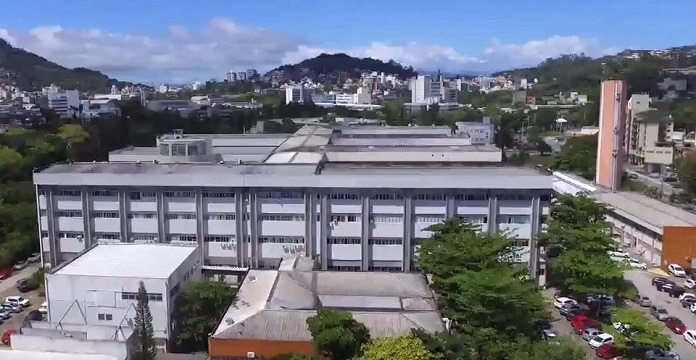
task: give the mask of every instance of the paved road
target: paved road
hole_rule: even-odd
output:
[[[625,278],[633,282],[638,289],[641,295],[647,296],[652,300],[653,304],[665,307],[671,315],[680,318],[689,329],[696,329],[696,315],[692,314],[688,309],[683,308],[676,298],[671,298],[665,293],[659,292],[651,284],[652,279],[655,275],[642,271],[633,270],[625,272]],[[665,327],[666,333],[671,335],[675,344],[673,350],[681,356],[681,359],[696,359],[696,349],[684,341],[683,336],[674,334]],[[683,279],[675,279],[676,284],[683,284]],[[646,314],[646,316],[650,316],[647,309],[641,308]]]
[[[658,188],[659,189],[662,187],[665,195],[669,195],[674,192],[678,192],[681,190],[674,187],[669,183],[665,182],[663,185],[660,178],[653,178],[641,173],[632,170],[626,169],[627,174],[636,176],[638,181],[639,181],[646,185]]]
[[[562,148],[562,144],[557,141],[555,136],[548,136],[543,138],[543,141],[547,143],[552,149],[553,153],[561,152]]]
[[[0,281],[0,293],[4,293],[6,290],[14,288],[16,281],[22,278],[27,278],[31,276],[38,268],[38,264],[33,264],[28,267],[18,272],[15,272],[12,276],[7,279]]]

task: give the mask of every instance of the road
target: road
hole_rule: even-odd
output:
[[[0,293],[3,293],[10,289],[14,288],[16,281],[22,278],[27,278],[31,276],[34,272],[38,270],[38,264],[33,264],[20,271],[16,272],[11,276],[7,279],[0,281]]]
[[[659,292],[651,284],[652,278],[656,276],[644,271],[634,270],[625,272],[625,278],[633,282],[641,295],[649,297],[655,305],[664,306],[671,315],[679,318],[686,325],[688,329],[696,329],[696,315],[692,314],[688,309],[683,308],[676,298],[671,298],[665,293]],[[666,333],[670,334],[675,344],[673,351],[677,352],[681,357],[681,359],[696,359],[696,349],[687,343],[681,335],[674,334],[665,327]],[[681,285],[684,279],[673,279],[676,283]],[[652,318],[647,309],[641,308],[646,314]]]
[[[548,136],[543,138],[543,141],[547,143],[552,149],[553,153],[556,153],[561,152],[562,148],[562,144],[556,140],[556,136]]]
[[[632,175],[636,177],[638,181],[648,186],[657,187],[659,190],[662,186],[664,194],[668,196],[674,192],[678,193],[680,190],[665,182],[663,183],[658,176],[658,178],[654,178],[638,172],[632,170],[626,169],[626,174]]]

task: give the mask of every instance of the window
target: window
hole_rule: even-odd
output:
[[[157,217],[157,213],[132,213],[128,215],[129,220],[130,219],[156,219]]]
[[[498,224],[529,224],[530,222],[530,216],[528,215],[499,215],[498,218]]]
[[[58,235],[58,237],[62,239],[67,238],[81,238],[83,237],[83,233],[75,232],[59,232]]]
[[[369,245],[402,245],[403,243],[403,239],[397,238],[370,238],[369,241]]]
[[[112,314],[98,314],[98,320],[103,321],[109,321],[113,320]]]
[[[183,219],[190,220],[195,220],[196,218],[196,214],[175,214],[169,213],[171,214],[166,214],[166,219],[171,220],[178,219],[185,220]]]
[[[258,192],[257,197],[261,198],[282,199],[302,199],[303,197],[303,193],[299,192],[267,192],[265,193],[259,193]]]
[[[135,301],[138,299],[138,293],[128,292],[123,292],[121,295],[122,300]],[[163,301],[163,295],[158,293],[149,293],[147,294],[149,302],[150,301]]]
[[[58,191],[54,194],[57,196],[81,196],[81,192],[76,190],[60,190],[62,191]]]
[[[544,201],[547,202],[551,200],[551,195],[547,194],[544,194],[540,195],[540,201]]]
[[[523,194],[504,194],[499,196],[499,200],[510,201],[526,201],[531,200],[531,196]]]
[[[192,198],[195,196],[194,192],[190,191],[168,191],[170,192],[165,192],[164,195],[166,197],[173,197],[188,198]]]
[[[459,194],[455,195],[455,200],[464,201],[483,201],[488,200],[488,195],[486,194]]]
[[[205,236],[204,239],[205,242],[228,243],[233,241],[235,237],[233,236]]]
[[[359,194],[351,193],[342,193],[340,194],[329,194],[329,198],[335,200],[357,200],[361,199]]]
[[[401,267],[395,267],[375,266],[369,266],[369,270],[371,271],[390,272],[401,272]]]
[[[234,198],[235,194],[232,192],[204,192],[203,195],[204,198]]]
[[[95,233],[94,235],[95,239],[100,240],[120,240],[121,236],[119,233]]]
[[[42,231],[41,233],[41,237],[44,238],[48,238],[49,234],[48,231]]]
[[[399,223],[403,222],[403,215],[396,214],[394,215],[372,215],[372,220],[376,223]]]
[[[403,195],[399,194],[389,193],[384,193],[380,194],[376,194],[371,197],[372,199],[379,200],[401,200],[403,199]]]
[[[96,218],[119,218],[119,213],[117,212],[93,212],[93,217]]]
[[[346,245],[357,245],[361,244],[361,239],[359,238],[341,238],[331,237],[327,239],[327,243],[329,244]]]
[[[518,239],[512,240],[513,246],[518,247],[528,247],[530,246],[530,242],[531,241],[522,239],[523,240]]]
[[[235,214],[227,214],[225,215],[205,215],[205,220],[235,220]]]
[[[445,216],[444,214],[442,215],[419,215],[415,216],[415,221],[419,223],[436,223],[441,222],[445,220]]]
[[[128,197],[132,200],[140,200],[143,198],[155,198],[156,194],[153,192],[130,192]]]
[[[302,237],[287,237],[281,236],[271,237],[263,236],[258,238],[260,244],[261,243],[267,243],[290,244],[304,244],[304,238]]]
[[[444,200],[445,198],[444,194],[417,194],[415,198],[417,200],[424,200],[433,201]]]
[[[106,319],[107,321],[111,321],[113,318],[112,319],[112,314],[105,314]]]
[[[134,242],[135,241],[155,241],[157,237],[157,235],[155,234],[132,234],[131,236]]]
[[[331,222],[337,223],[338,222],[360,222],[361,215],[332,215],[331,218]]]
[[[196,242],[197,240],[197,235],[184,234],[182,235],[168,235],[166,239],[170,242],[174,241],[181,242]]]
[[[82,211],[59,211],[61,212],[57,212],[57,216],[60,217],[67,217],[72,218],[81,217],[83,216]]]
[[[457,215],[461,220],[474,224],[484,224],[488,222],[488,218],[487,216],[479,215]]]
[[[272,214],[264,214],[260,216],[260,219],[264,221],[305,221],[305,216],[300,214],[294,215]]]
[[[117,193],[115,191],[103,190],[96,190],[98,191],[93,191],[91,192],[91,196],[100,197],[113,197],[117,196]]]

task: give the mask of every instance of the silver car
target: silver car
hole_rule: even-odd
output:
[[[604,332],[600,330],[595,328],[589,328],[584,330],[581,336],[583,340],[588,341],[598,335]]]
[[[650,307],[652,304],[651,300],[649,297],[640,295],[637,295],[635,300],[636,304],[637,304],[642,307]]]
[[[665,320],[670,316],[668,312],[664,307],[654,305],[650,307],[650,312],[654,317],[660,321],[664,321]]]

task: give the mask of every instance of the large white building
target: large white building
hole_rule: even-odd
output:
[[[129,148],[114,152],[107,163],[64,163],[37,170],[34,175],[39,213],[41,245],[45,263],[59,264],[95,242],[147,242],[200,244],[204,271],[242,271],[248,268],[276,268],[284,255],[297,253],[318,259],[322,269],[410,271],[414,269],[414,255],[418,242],[429,237],[428,227],[455,215],[481,225],[483,232],[507,231],[516,236],[520,262],[529,262],[534,270],[538,265],[538,250],[534,240],[548,207],[552,186],[551,177],[539,174],[532,169],[502,166],[502,151],[494,146],[472,146],[469,137],[456,135],[447,127],[405,127],[361,126],[332,128],[305,126],[295,134],[253,135],[176,135],[160,137],[157,148]]]
[[[314,94],[314,89],[305,87],[301,85],[295,86],[289,86],[285,89],[286,95],[286,104],[295,103],[310,103]]]
[[[48,107],[54,110],[57,115],[64,116],[71,115],[74,113],[78,112],[80,103],[79,95],[79,91],[75,90],[67,90],[60,92],[51,92],[47,93],[47,103]]]
[[[48,322],[52,324],[76,324],[132,327],[140,281],[144,283],[148,296],[155,338],[161,346],[165,346],[167,340],[176,335],[176,326],[172,315],[176,307],[176,301],[186,282],[201,277],[201,259],[198,246],[194,244],[188,245],[146,244],[100,244],[90,247],[73,259],[53,268],[46,276],[46,297],[48,304]]]

